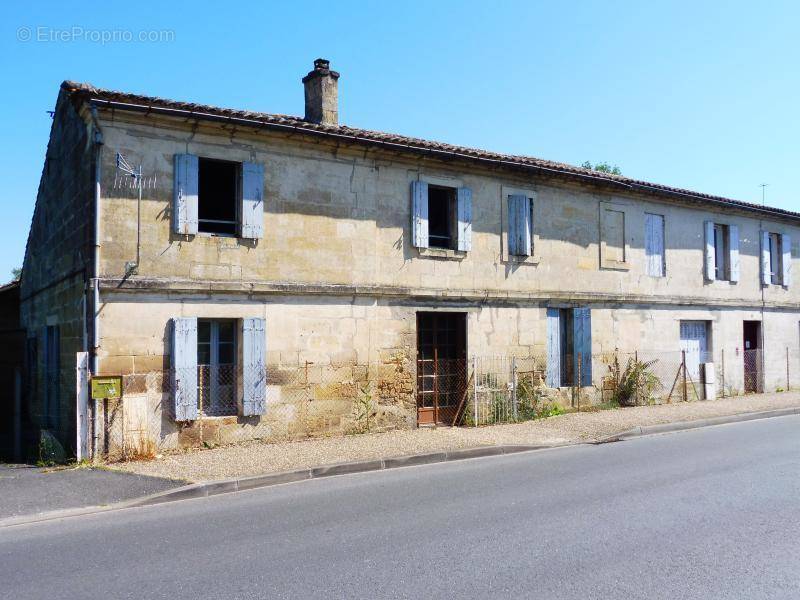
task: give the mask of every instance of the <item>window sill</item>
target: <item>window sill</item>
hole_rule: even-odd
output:
[[[460,251],[451,249],[439,248],[417,248],[420,257],[444,259],[445,260],[463,260],[469,254],[465,251]]]
[[[621,271],[625,272],[630,271],[631,267],[630,263],[624,262],[610,261],[606,260],[601,262],[600,268],[603,270],[608,270]]]
[[[504,258],[504,262],[511,264],[515,264],[537,266],[540,262],[540,256],[536,255],[526,256],[509,255]]]

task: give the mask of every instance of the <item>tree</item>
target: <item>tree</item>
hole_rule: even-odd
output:
[[[621,171],[617,165],[611,166],[608,162],[597,163],[593,166],[590,161],[585,161],[581,166],[585,168],[599,172],[611,174],[616,175],[622,175]]]
[[[21,278],[22,270],[21,268],[14,268],[11,270],[12,276],[12,281],[16,281],[20,279]]]

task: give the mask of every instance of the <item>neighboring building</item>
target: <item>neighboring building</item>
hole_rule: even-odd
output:
[[[615,351],[692,352],[691,373],[726,352],[726,385],[732,392],[784,386],[786,353],[800,345],[800,293],[792,281],[792,240],[800,240],[800,214],[526,157],[500,154],[338,125],[337,74],[321,59],[305,78],[306,118],[224,109],[105,90],[66,81],[61,86],[23,269],[22,312],[36,392],[30,401],[42,427],[52,428],[66,444],[75,445],[75,353],[89,351],[93,373],[126,376],[125,428],[147,431],[162,448],[194,443],[202,404],[201,426],[215,429],[219,441],[343,430],[362,380],[375,383],[364,394],[377,403],[376,418],[380,427],[407,427],[452,415],[447,409],[435,414],[424,370],[434,357],[463,367],[451,382],[438,381],[439,410],[453,406],[464,387],[467,356],[545,356],[547,388],[599,385],[604,374],[595,356]],[[299,403],[287,391],[292,385],[307,386],[329,382]],[[142,194],[118,163],[118,154],[142,174]],[[109,407],[95,417],[97,440],[108,430]],[[745,349],[760,352],[746,371]],[[300,431],[295,425],[299,416],[315,424]]]
[[[17,461],[22,459],[24,450],[29,447],[21,429],[28,420],[28,415],[23,414],[22,397],[22,375],[25,333],[20,324],[20,286],[18,281],[14,281],[0,286],[0,460]]]

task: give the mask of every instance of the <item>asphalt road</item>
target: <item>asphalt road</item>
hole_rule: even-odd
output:
[[[354,475],[15,527],[0,530],[0,597],[13,598],[325,598],[683,598],[800,598],[800,417],[793,416],[714,427],[597,446],[583,446]]]

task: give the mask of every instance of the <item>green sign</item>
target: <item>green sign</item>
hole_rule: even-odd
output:
[[[107,377],[93,377],[91,380],[91,397],[96,400],[103,399],[117,399],[121,397],[122,387],[122,378],[119,376],[109,376]]]

